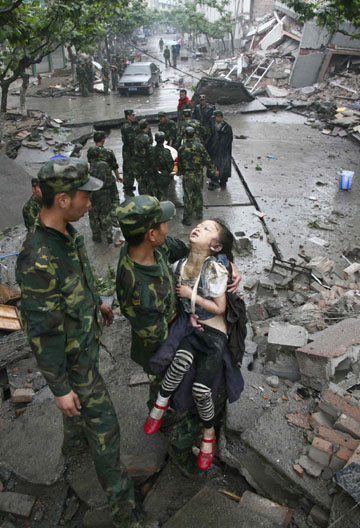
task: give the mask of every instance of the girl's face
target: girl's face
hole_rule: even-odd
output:
[[[211,248],[215,249],[218,244],[218,238],[220,229],[218,224],[212,220],[206,220],[197,225],[191,232],[189,240],[191,245],[199,249],[205,249],[209,250]]]

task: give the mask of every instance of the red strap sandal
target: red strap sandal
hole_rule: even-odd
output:
[[[197,464],[199,468],[203,470],[207,470],[211,465],[213,460],[215,448],[214,444],[212,447],[212,452],[210,453],[205,453],[200,450],[197,460]],[[216,439],[215,435],[213,439],[208,439],[202,438],[201,441],[203,442],[210,443],[214,443]]]
[[[152,418],[150,415],[147,418],[144,425],[144,432],[149,435],[151,435],[155,433],[160,427],[162,422],[163,417],[170,404],[170,400],[166,406],[159,406],[159,405],[155,403],[154,406],[156,408],[164,411],[163,416],[159,419]]]

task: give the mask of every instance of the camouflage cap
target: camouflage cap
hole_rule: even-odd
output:
[[[213,113],[214,116],[219,116],[223,117],[223,112],[220,110],[215,110]]]
[[[155,141],[158,142],[163,142],[165,139],[165,133],[160,131],[155,133]]]
[[[158,112],[157,116],[159,117],[157,118],[166,117],[166,112],[162,111],[160,111],[161,112]]]
[[[116,208],[116,215],[124,236],[134,236],[146,233],[154,224],[168,221],[174,216],[176,212],[174,204],[169,201],[160,202],[157,198],[147,195],[140,195],[128,199]]]
[[[187,108],[185,109],[184,109],[182,113],[184,114],[182,115],[187,117],[192,115],[192,110]]]
[[[97,191],[102,187],[103,183],[102,181],[89,175],[88,168],[88,164],[84,161],[77,158],[70,157],[51,160],[45,163],[38,173],[39,180],[41,189],[46,188],[51,188],[55,193],[68,192],[72,190]]]
[[[94,134],[93,138],[95,143],[100,142],[101,140],[106,138],[106,135],[105,131],[96,131]]]
[[[31,186],[34,187],[39,185],[39,179],[35,177],[31,179]]]
[[[147,120],[145,119],[141,119],[139,122],[139,128],[141,129],[145,129],[148,125],[149,124]]]
[[[206,100],[206,95],[202,94],[199,96],[200,101],[201,100]]]
[[[126,117],[130,115],[135,115],[135,113],[133,109],[127,109],[124,111],[125,117]]]
[[[185,132],[185,134],[187,138],[191,138],[194,137],[195,130],[193,129],[195,128],[188,126],[190,127],[186,127]]]

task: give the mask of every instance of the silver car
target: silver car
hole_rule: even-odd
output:
[[[126,67],[119,83],[119,95],[127,95],[131,93],[146,93],[150,95],[153,93],[155,87],[159,87],[161,71],[153,62],[134,62]]]

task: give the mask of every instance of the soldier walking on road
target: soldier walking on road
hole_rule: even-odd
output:
[[[34,224],[38,216],[42,206],[42,196],[38,178],[32,178],[31,182],[32,188],[32,195],[31,197],[24,206],[22,212],[25,226],[29,231]]]
[[[171,47],[172,65],[175,69],[177,65],[177,59],[178,51],[176,45],[172,45]]]
[[[172,180],[172,173],[174,166],[174,162],[170,150],[164,147],[165,137],[164,132],[159,131],[155,135],[156,146],[151,147],[150,151],[151,167],[149,173],[149,177],[148,194],[156,197],[160,201],[167,200],[168,196],[169,186]]]
[[[159,44],[160,52],[164,51],[163,50],[164,42],[162,38],[162,36],[159,41]]]
[[[211,158],[219,172],[219,177],[212,180],[209,185],[209,190],[213,190],[220,187],[224,189],[226,186],[228,180],[231,176],[232,148],[233,136],[232,127],[223,119],[223,112],[219,110],[215,110],[212,122],[212,131],[208,146],[208,150]]]
[[[124,193],[128,196],[134,196],[134,157],[135,139],[139,131],[139,127],[135,119],[135,112],[131,109],[124,110],[126,122],[121,128],[121,132],[123,144],[122,152],[123,162],[123,171]]]
[[[194,140],[202,143],[203,131],[202,127],[198,120],[192,118],[192,110],[188,108],[183,110],[183,117],[184,121],[180,128],[179,128],[176,141],[174,145],[174,149],[178,150],[183,141],[185,137],[185,131],[187,127],[192,127],[194,130]]]
[[[207,150],[208,148],[208,144],[210,139],[212,126],[212,117],[215,109],[214,106],[207,103],[206,96],[202,94],[199,98],[201,102],[195,106],[192,117],[198,121],[199,121],[202,127],[202,140],[204,145]]]
[[[90,447],[99,480],[107,496],[113,525],[119,527],[127,526],[132,527],[145,526],[136,520],[133,484],[120,460],[120,432],[115,410],[99,370],[99,344],[103,323],[108,327],[113,321],[113,314],[110,307],[102,303],[95,287],[95,282],[82,237],[70,223],[82,217],[90,208],[89,192],[100,190],[102,182],[89,176],[86,162],[75,158],[50,160],[40,170],[38,176],[43,199],[43,207],[32,231],[28,234],[17,261],[16,278],[21,290],[21,313],[28,339],[41,371],[55,397],[55,403],[62,413],[64,421],[64,435],[63,450],[64,454],[79,453]],[[96,512],[90,511],[92,526],[96,526]],[[84,527],[89,525],[84,517]]]
[[[115,57],[113,59],[111,65],[111,72],[112,86],[112,90],[116,92],[118,89],[118,68]]]
[[[203,216],[203,174],[205,165],[217,177],[219,174],[211,160],[205,148],[201,143],[194,140],[194,129],[188,126],[185,131],[185,141],[178,151],[178,174],[183,176],[184,207],[184,211],[182,223],[185,225],[191,225],[192,212],[195,211],[196,219],[200,220]]]
[[[79,58],[77,63],[76,72],[77,78],[79,85],[79,89],[81,96],[85,97],[89,97],[88,86],[88,82],[86,77],[85,66],[83,60]]]
[[[170,51],[168,47],[169,46],[166,46],[163,54],[165,61],[165,67],[171,66],[170,59]]]
[[[166,113],[162,111],[158,113],[159,123],[158,129],[165,134],[165,140],[171,147],[174,144],[177,136],[177,129],[176,125],[174,121],[170,119],[168,119]]]
[[[150,159],[150,150],[153,141],[151,131],[148,123],[146,119],[142,119],[139,123],[139,132],[135,139],[134,152],[134,175],[138,183],[138,194],[148,194]]]
[[[85,73],[88,91],[91,93],[94,92],[94,82],[95,78],[94,69],[91,58],[86,59],[84,70],[85,68]]]
[[[107,60],[105,58],[104,61],[102,69],[102,75],[103,83],[104,89],[103,87],[103,92],[105,95],[109,95],[110,72],[110,68]]]
[[[115,208],[120,204],[119,196],[115,178],[112,173],[113,170],[118,182],[123,181],[119,174],[118,165],[113,151],[104,147],[105,139],[106,135],[104,131],[96,131],[94,135],[95,146],[88,149],[87,157],[91,168],[91,175],[103,181],[103,187],[98,191],[92,193],[91,198],[92,207],[89,213],[90,226],[92,231],[92,237],[94,242],[101,242],[101,235],[103,231],[106,237],[107,243],[113,244],[112,226],[119,227],[115,212]],[[114,247],[121,247],[123,240],[115,241]]]

